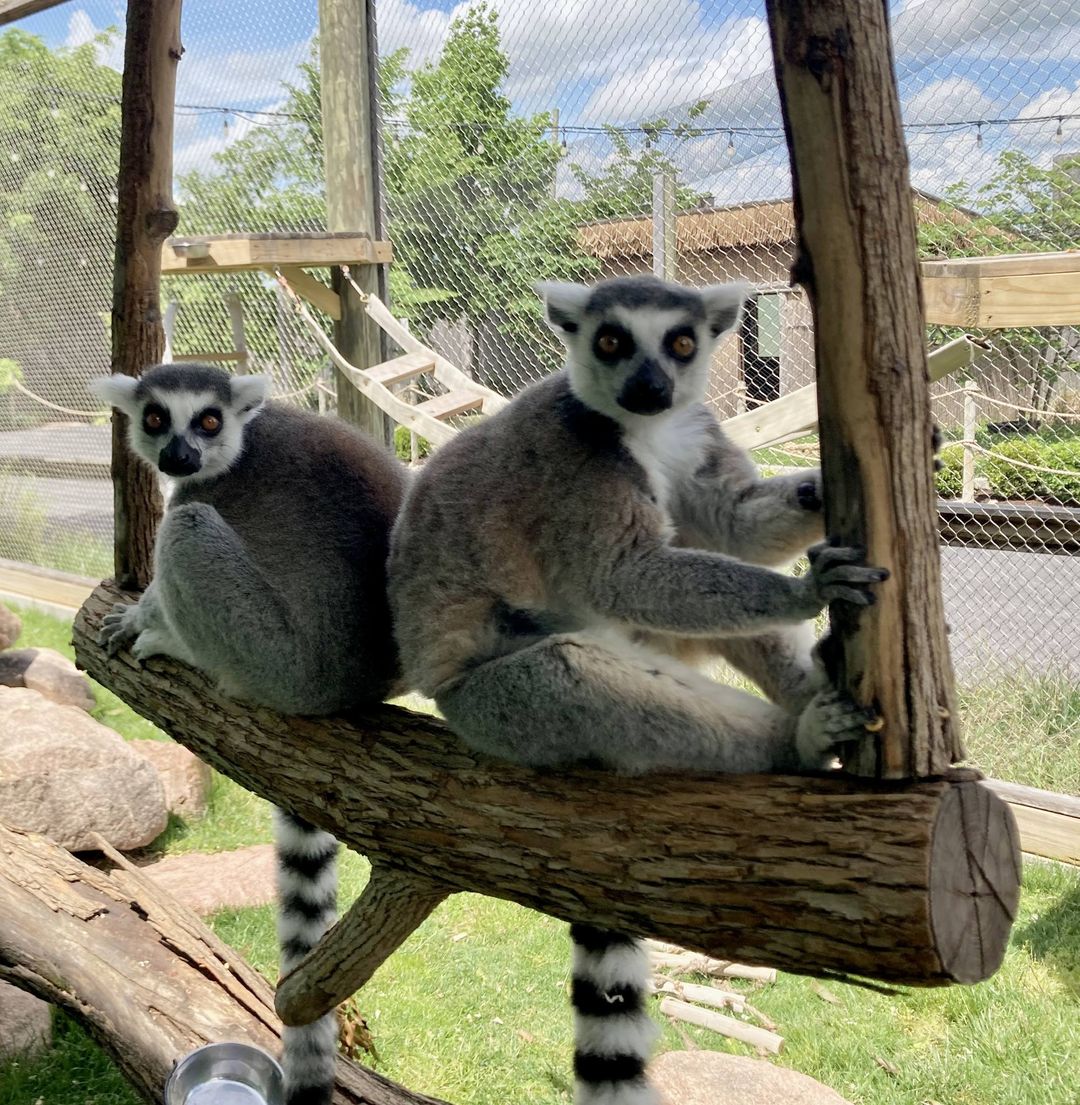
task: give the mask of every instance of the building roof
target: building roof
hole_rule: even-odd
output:
[[[791,198],[785,198],[725,206],[707,206],[678,213],[676,217],[676,247],[679,254],[755,246],[788,245],[794,241],[794,218]],[[579,242],[587,253],[602,260],[615,258],[652,255],[652,215],[603,220],[578,227]],[[984,224],[975,225],[979,217],[977,212],[958,207],[928,193],[913,189],[916,217],[920,224],[951,224],[958,227],[972,227],[975,241],[1006,234]]]

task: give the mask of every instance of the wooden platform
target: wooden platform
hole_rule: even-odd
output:
[[[990,329],[997,328],[1080,324],[1080,251],[1059,252],[963,258],[921,263],[921,269],[927,322],[931,324]]]
[[[373,241],[366,235],[351,233],[296,233],[236,234],[209,236],[174,236],[163,245],[161,271],[163,275],[267,270],[283,267],[310,268],[362,264],[387,264],[394,258],[391,243],[386,241]]]

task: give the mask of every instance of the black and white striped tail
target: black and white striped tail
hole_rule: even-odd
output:
[[[277,854],[278,928],[281,974],[291,970],[319,941],[336,920],[338,843],[333,836],[282,810],[275,810],[274,825]],[[337,1051],[338,1025],[336,1014],[330,1013],[309,1026],[284,1028],[282,1062],[286,1083],[286,1105],[330,1105]]]
[[[588,925],[575,924],[570,927],[573,945],[572,998],[575,1020],[575,1105],[658,1105],[659,1098],[644,1074],[658,1030],[645,1009],[650,973],[648,953],[639,940]]]

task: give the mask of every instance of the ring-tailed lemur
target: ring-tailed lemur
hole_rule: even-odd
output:
[[[439,449],[412,485],[393,531],[389,569],[391,605],[406,681],[435,698],[453,729],[471,746],[497,757],[543,767],[586,761],[625,773],[667,769],[721,772],[790,771],[823,767],[836,744],[861,733],[866,717],[833,691],[813,683],[806,646],[790,636],[834,599],[867,605],[886,570],[865,566],[858,550],[820,546],[811,551],[811,571],[800,579],[753,564],[795,556],[821,531],[820,502],[814,477],[761,481],[702,404],[714,342],[737,326],[746,289],[736,284],[694,290],[641,277],[615,279],[594,286],[543,285],[548,322],[568,347],[566,368],[523,391],[507,408]],[[637,941],[589,926],[573,926],[577,1101],[583,1105],[651,1105],[656,1098],[643,1073],[655,1030],[643,1007],[648,961]],[[761,681],[777,705],[716,683],[646,644],[656,635],[669,652],[684,638],[730,641],[731,658]],[[687,546],[722,546],[730,555]]]
[[[142,459],[172,479],[171,492],[156,542],[154,579],[136,605],[119,605],[105,618],[101,641],[112,653],[130,641],[134,656],[170,655],[208,673],[229,695],[288,714],[325,714],[387,697],[400,680],[384,581],[389,532],[405,490],[405,471],[392,456],[345,423],[265,400],[269,381],[263,376],[231,376],[215,368],[188,364],[153,366],[139,378],[112,376],[94,382],[94,393],[128,416],[130,448]],[[282,973],[296,965],[336,919],[336,840],[285,810],[275,810],[275,838],[278,862],[279,934]],[[331,1096],[338,1030],[334,1013],[308,1027],[285,1029],[283,1061],[289,1105],[324,1105]]]

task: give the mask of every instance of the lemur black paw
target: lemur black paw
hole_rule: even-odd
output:
[[[796,488],[796,501],[802,509],[813,512],[821,512],[823,505],[819,478],[802,482]]]

